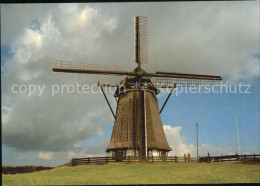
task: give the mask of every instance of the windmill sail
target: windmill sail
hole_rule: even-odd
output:
[[[140,16],[136,16],[135,19],[135,62],[139,64],[148,63],[148,18],[146,17]]]
[[[219,85],[220,83],[220,81],[218,80],[212,80],[196,79],[178,78],[160,77],[156,77],[152,80],[154,80],[157,87],[160,88],[172,88],[176,83],[178,87],[182,87],[197,86],[208,86]]]
[[[92,64],[80,63],[76,63],[60,61],[55,61],[52,70],[55,72],[77,73],[93,74],[110,75],[136,75],[134,74],[136,73],[132,72],[123,71],[121,67],[117,66],[101,65]]]
[[[150,73],[150,77],[151,76],[155,78],[155,82],[158,87],[165,88],[164,86],[172,86],[176,84],[179,86],[192,86],[211,85],[218,85],[221,81],[222,80],[221,76],[216,75],[196,74],[186,73],[166,72],[157,72],[154,74]]]

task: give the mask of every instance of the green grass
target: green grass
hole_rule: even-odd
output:
[[[260,182],[260,169],[259,165],[253,165],[234,163],[229,163],[172,163],[164,164],[160,163],[154,164],[117,164],[95,165],[85,165],[70,167],[62,167],[49,170],[24,174],[6,175],[2,174],[2,181],[3,185],[64,185],[87,184],[147,184],[154,183],[152,184],[169,183],[237,183]]]

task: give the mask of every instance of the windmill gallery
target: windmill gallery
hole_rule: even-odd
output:
[[[98,83],[98,84],[103,92],[103,87],[117,87],[114,96],[116,98],[117,104],[116,113],[114,113],[105,93],[103,93],[111,111],[115,119],[113,130],[109,144],[106,150],[109,156],[116,158],[117,160],[121,160],[129,156],[139,157],[142,156],[167,156],[169,151],[174,150],[174,147],[169,147],[163,128],[160,113],[161,113],[169,98],[173,90],[177,87],[194,85],[198,86],[203,85],[212,85],[222,80],[221,76],[213,75],[193,74],[170,72],[160,72],[150,73],[141,68],[141,65],[148,62],[148,21],[147,17],[137,16],[135,18],[135,60],[137,67],[132,71],[124,71],[117,67],[104,65],[92,65],[81,63],[72,63],[59,61],[55,61],[52,70],[58,72],[92,74],[125,76],[121,82],[117,85],[105,84]],[[159,93],[159,88],[170,88],[171,90],[165,102],[159,111],[157,96]]]

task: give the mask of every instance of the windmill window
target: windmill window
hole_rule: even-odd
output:
[[[152,156],[152,150],[149,150],[149,156]]]

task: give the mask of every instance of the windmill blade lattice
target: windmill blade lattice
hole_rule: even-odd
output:
[[[100,65],[92,64],[80,63],[76,63],[60,61],[55,61],[52,69],[53,69],[54,72],[58,72],[75,73],[95,74],[110,75],[135,75],[135,73],[133,72],[122,71],[123,68],[119,66]]]
[[[180,78],[162,77],[153,77],[153,79],[155,82],[155,83],[158,88],[164,88],[173,87],[176,83],[178,87],[182,87],[199,86],[209,86],[218,85],[220,84],[220,80],[215,80],[197,79]]]
[[[148,18],[146,17],[141,16],[137,16],[136,18],[135,16],[135,48],[136,52],[135,56],[135,60],[138,64],[140,62],[141,64],[148,63]]]
[[[171,72],[156,72],[156,74],[154,74],[154,79],[157,86],[158,87],[163,87],[172,86],[176,84],[178,85],[176,86],[187,86],[185,87],[194,86],[219,85],[222,79],[221,76],[216,75],[198,74],[187,73]]]
[[[122,71],[123,69],[123,67],[119,66],[101,65],[93,64],[79,63],[63,61],[57,61],[57,59],[54,63],[53,68],[65,68],[78,69],[95,70],[118,70]]]

